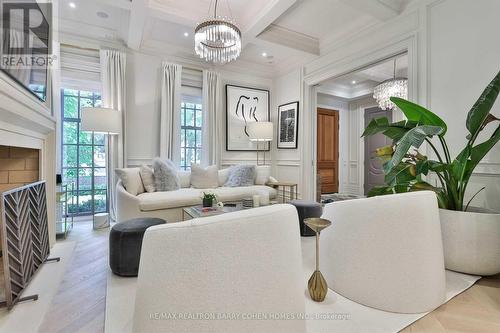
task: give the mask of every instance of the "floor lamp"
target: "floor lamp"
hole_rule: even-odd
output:
[[[263,158],[263,165],[266,165],[266,147],[267,143],[273,140],[273,122],[251,122],[248,126],[248,130],[250,141],[257,142],[257,165],[260,165],[259,163],[260,143],[264,143]]]
[[[110,193],[112,184],[111,180],[110,169],[112,159],[110,145],[110,136],[115,135],[119,135],[121,132],[121,125],[122,121],[121,112],[117,110],[108,108],[94,107],[96,108],[82,108],[81,113],[81,122],[80,127],[82,131],[91,131],[94,133],[98,133],[107,135],[106,167],[107,185],[107,198],[110,203],[109,207],[112,205]],[[97,214],[100,216],[96,216],[95,211],[95,207],[94,192],[92,198],[93,229],[100,229],[110,227],[110,221],[109,214]],[[92,174],[92,188],[94,188],[94,177]]]

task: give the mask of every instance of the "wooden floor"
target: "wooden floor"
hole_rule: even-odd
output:
[[[98,231],[93,231],[91,222],[75,222],[74,229],[70,232],[66,241],[76,241],[74,253],[62,280],[60,287],[42,324],[39,332],[55,333],[64,332],[104,332],[106,287],[108,264],[108,230]]]
[[[63,332],[104,332],[106,285],[106,278],[108,267],[108,231],[92,231],[92,223],[78,222],[66,241],[77,241],[76,248],[63,280],[41,327],[40,332],[54,333]],[[484,278],[471,288],[402,331],[404,333],[418,333],[465,332],[484,333],[500,332],[500,276]]]

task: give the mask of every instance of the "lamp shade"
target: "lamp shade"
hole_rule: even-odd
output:
[[[81,108],[81,131],[90,131],[107,134],[113,135],[117,135],[121,133],[121,111],[108,108],[94,107],[96,108]]]
[[[250,141],[272,141],[273,139],[273,123],[271,122],[252,122],[248,124],[248,132]]]

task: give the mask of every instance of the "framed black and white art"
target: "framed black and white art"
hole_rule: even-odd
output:
[[[248,124],[252,122],[259,121],[268,122],[270,118],[269,95],[269,90],[258,89],[238,86],[228,84],[226,87],[226,151],[257,151],[257,144],[249,140],[248,128]],[[270,149],[268,142],[266,150]]]
[[[298,145],[298,129],[299,101],[281,105],[278,108],[278,139],[277,148],[282,149],[296,149]]]

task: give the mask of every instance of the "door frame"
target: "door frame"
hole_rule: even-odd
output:
[[[305,181],[308,179],[316,179],[317,175],[317,154],[316,139],[311,139],[317,137],[317,103],[318,85],[323,81],[340,77],[355,71],[368,67],[404,53],[408,54],[408,96],[409,100],[416,100],[418,97],[418,33],[413,33],[396,42],[391,42],[376,49],[365,50],[364,54],[358,54],[358,57],[351,60],[334,63],[325,64],[309,75],[306,75],[303,80],[302,90],[303,104],[304,109],[309,116],[305,116],[302,125],[304,129],[310,128],[310,133],[308,136],[303,130],[303,148],[301,152],[302,168],[301,177],[302,189],[302,198],[314,200],[316,193],[316,181],[311,182]],[[393,114],[393,120],[403,119],[403,115],[399,112]],[[359,179],[359,184],[365,181]]]
[[[316,109],[316,127],[317,129],[318,117],[319,114],[317,109],[321,109],[337,113],[338,122],[337,139],[337,169],[336,167],[337,192],[340,193],[341,191],[340,174],[341,162],[340,155],[340,151],[341,147],[340,142],[341,137],[340,133],[341,129],[341,110],[334,109],[329,106],[327,107],[318,105]],[[318,142],[317,131],[316,132],[316,145],[315,143],[316,151],[315,167],[316,169],[316,176],[317,178],[317,170],[318,166],[317,155]],[[316,185],[317,180],[315,177],[314,182]],[[316,191],[318,189],[315,187]]]

